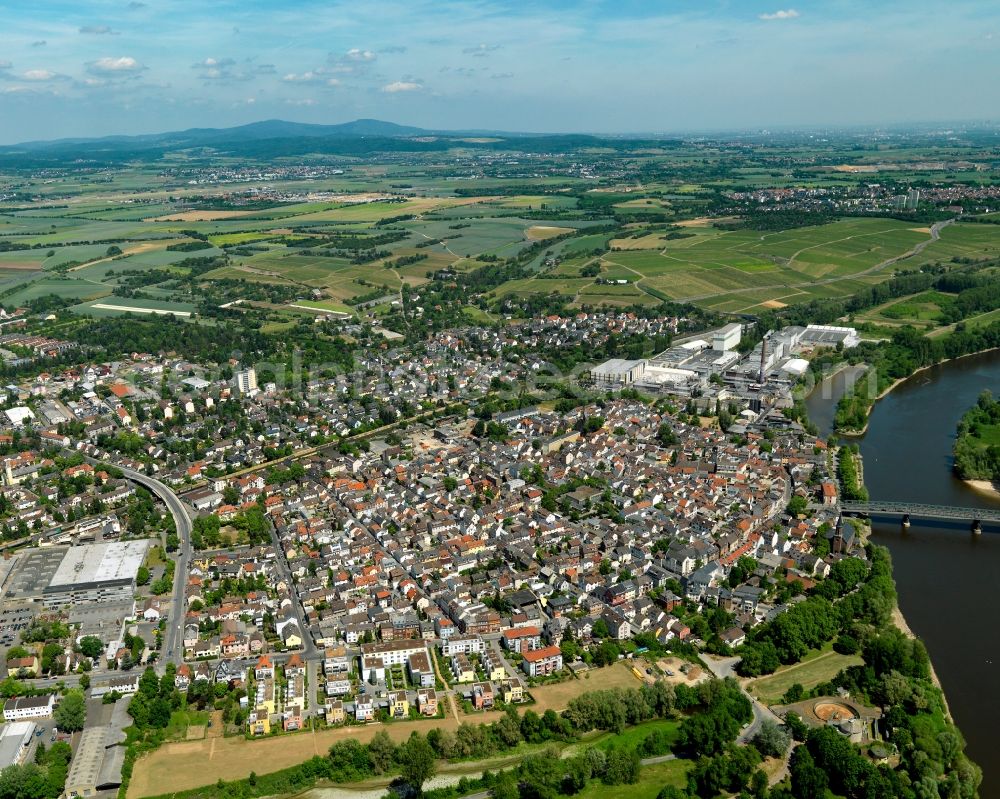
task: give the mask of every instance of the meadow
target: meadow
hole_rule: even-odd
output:
[[[748,314],[821,298],[842,298],[890,277],[897,269],[1000,255],[1000,228],[960,221],[943,229],[940,240],[931,242],[925,223],[879,218],[847,218],[816,226],[776,231],[725,228],[738,217],[708,217],[719,190],[732,186],[793,184],[750,156],[716,174],[719,161],[700,146],[651,147],[624,159],[611,151],[577,152],[571,161],[557,153],[487,165],[461,151],[411,158],[363,158],[343,164],[339,174],[317,179],[297,177],[267,181],[281,199],[240,201],[245,185],[206,185],[186,178],[199,169],[188,154],[170,154],[164,164],[141,164],[98,172],[66,170],[54,181],[41,176],[23,180],[30,203],[0,203],[0,242],[16,243],[19,248],[0,252],[0,302],[23,304],[54,293],[76,310],[123,287],[138,287],[150,301],[188,303],[204,292],[223,306],[236,299],[266,300],[276,306],[317,299],[342,309],[352,302],[399,294],[404,285],[417,290],[441,272],[468,273],[490,263],[517,262],[517,275],[487,291],[491,319],[508,299],[550,298],[551,306],[564,299],[573,307],[655,306],[665,299],[691,302],[713,311]],[[816,167],[812,148],[795,144],[782,152],[803,160],[800,184],[835,187],[867,179],[867,157],[847,152]],[[877,309],[865,317],[884,326],[911,323],[935,330],[940,307],[929,297]],[[577,160],[623,168],[633,158],[651,171],[641,185],[588,176],[568,166]],[[245,165],[217,154],[202,162],[214,170]],[[906,153],[891,151],[878,156],[896,170],[908,162]],[[343,241],[372,241],[364,256]],[[929,147],[918,156],[930,160],[941,155]],[[188,259],[201,261],[192,280]],[[202,258],[218,260],[206,270]]]

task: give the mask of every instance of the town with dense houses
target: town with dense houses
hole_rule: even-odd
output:
[[[531,704],[536,690],[634,655],[638,641],[732,651],[756,628],[785,612],[847,555],[865,555],[855,527],[840,520],[832,451],[796,419],[792,389],[807,355],[857,342],[850,328],[785,328],[750,350],[736,351],[742,332],[738,324],[690,337],[649,358],[613,359],[576,371],[579,393],[525,402],[524,394],[545,390],[549,356],[615,340],[671,342],[684,319],[583,312],[574,317],[547,316],[512,327],[445,329],[417,351],[389,345],[358,360],[354,371],[283,387],[238,360],[219,365],[148,353],[42,373],[25,383],[6,386],[1,493],[3,538],[17,545],[2,561],[2,631],[8,680],[31,690],[6,702],[9,721],[54,725],[56,679],[75,679],[99,705],[126,705],[142,691],[141,674],[151,666],[187,697],[227,697],[225,723],[251,737],[291,733],[306,728],[468,715]],[[69,775],[98,791],[120,783],[120,747],[99,745],[120,734],[127,715],[113,712],[104,726],[85,729],[91,771]],[[3,343],[22,359],[58,353],[65,343],[10,332]],[[14,329],[30,327],[28,317],[13,314]],[[17,763],[25,747],[9,749]]]

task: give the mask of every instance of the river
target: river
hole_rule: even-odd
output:
[[[897,524],[875,524],[872,539],[891,550],[901,609],[913,631],[924,640],[957,724],[968,741],[967,754],[983,768],[984,778],[980,794],[983,799],[1000,799],[1000,762],[993,760],[993,745],[997,737],[997,713],[1000,709],[1000,641],[994,591],[1000,583],[1000,535],[989,530],[979,537],[970,534],[968,524],[926,524],[915,519],[912,527],[905,531]],[[1000,395],[1000,352],[990,352],[945,363],[919,373],[903,383],[875,405],[866,434],[859,439],[864,462],[865,483],[872,498],[957,506],[1000,507],[1000,496],[977,491],[953,476],[951,452],[958,420],[985,388]],[[830,432],[834,405],[849,383],[846,371],[821,384],[806,401],[810,416],[824,435]]]

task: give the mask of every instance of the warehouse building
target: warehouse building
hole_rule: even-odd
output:
[[[800,340],[803,345],[835,347],[840,343],[845,349],[855,347],[860,343],[860,339],[855,328],[838,326],[809,324],[805,329],[801,336]]]
[[[595,382],[607,384],[630,385],[643,375],[646,365],[646,360],[636,360],[610,359],[591,370],[591,377]]]
[[[735,349],[738,345],[741,339],[742,331],[742,326],[738,323],[730,323],[713,332],[713,338],[712,349],[718,352],[724,352]]]
[[[89,727],[83,731],[79,745],[71,762],[63,796],[77,798],[94,796],[100,792],[119,788],[122,782],[122,771],[126,750],[123,744],[126,739],[124,727],[132,722],[127,713],[128,699],[116,701],[105,725]],[[105,715],[109,707],[104,705]]]
[[[146,556],[150,543],[147,539],[90,544],[68,548],[50,582],[43,592],[43,602],[47,608],[61,608],[74,603],[93,602],[122,602],[133,597],[136,586],[136,575]]]
[[[0,732],[0,769],[23,762],[32,742],[36,727],[35,722],[25,721],[4,724]]]

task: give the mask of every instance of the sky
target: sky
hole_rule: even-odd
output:
[[[196,127],[224,127],[273,118],[322,123],[374,118],[435,129],[482,129],[549,132],[656,133],[811,126],[882,125],[928,120],[987,120],[1000,118],[1000,4],[994,0],[555,0],[269,0],[0,0],[0,143],[65,137],[158,132]]]

